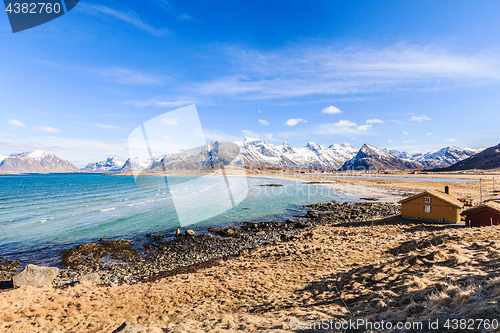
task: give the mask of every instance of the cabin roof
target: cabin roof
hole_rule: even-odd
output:
[[[484,210],[491,210],[497,213],[498,214],[500,214],[500,203],[492,201],[484,203],[473,207],[461,213],[461,215],[465,215],[473,213]]]
[[[398,202],[399,204],[404,203],[412,200],[422,196],[432,196],[437,198],[451,205],[459,208],[463,206],[463,203],[456,198],[455,196],[436,190],[428,190],[426,191],[418,194],[404,199]]]

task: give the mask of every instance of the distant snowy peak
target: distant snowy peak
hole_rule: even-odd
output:
[[[115,172],[119,170],[123,167],[125,162],[117,158],[111,157],[110,157],[103,161],[97,162],[88,164],[88,165],[81,169],[82,171],[87,172],[93,172],[97,173],[108,172]]]
[[[149,159],[144,158],[140,157],[134,157],[136,158],[131,158],[127,159],[127,160],[119,170],[115,171],[120,173],[124,172],[141,171],[150,168],[151,162],[151,160]]]
[[[412,152],[401,151],[397,150],[392,150],[384,149],[384,151],[386,151],[395,156],[399,158],[412,160],[415,156],[420,156],[423,154],[419,152],[412,153]]]
[[[420,163],[422,168],[426,169],[435,168],[441,168],[450,166],[470,157],[484,150],[482,149],[463,148],[455,147],[446,147],[437,151],[433,151],[423,154],[419,152],[408,152],[396,150],[390,150],[384,149],[384,150],[397,157],[402,159]]]
[[[21,173],[48,173],[71,172],[79,172],[79,169],[69,162],[61,159],[55,155],[41,150],[35,150],[35,151],[13,154],[6,156],[0,156],[0,171],[4,172]]]
[[[484,150],[482,149],[461,148],[457,147],[447,147],[436,151],[427,153],[421,156],[414,158],[414,160],[419,162],[423,164],[427,168],[441,168],[450,166],[466,159]]]
[[[364,144],[355,156],[343,164],[341,170],[345,171],[350,170],[360,171],[377,170],[402,170],[415,168],[419,167],[418,163],[404,160],[389,153],[388,151],[377,148],[368,144]]]

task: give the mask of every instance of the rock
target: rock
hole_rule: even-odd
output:
[[[312,218],[318,218],[319,216],[318,212],[316,211],[308,211],[307,213],[307,217]]]
[[[120,327],[116,329],[113,333],[146,333],[146,327],[143,326],[139,324],[130,322],[131,321],[125,321]]]
[[[295,224],[295,228],[302,229],[306,228],[310,225],[307,223],[305,223],[301,221],[300,221]]]
[[[151,234],[146,234],[147,239],[148,238],[150,238],[154,237],[154,234],[150,233]]]
[[[180,229],[177,229],[176,232],[175,236],[178,237],[180,237],[182,234]]]
[[[30,264],[25,267],[23,271],[13,277],[13,282],[14,288],[25,286],[45,286],[52,285],[52,282],[59,272],[59,269],[54,267],[42,267]]]
[[[288,219],[287,218],[286,223],[294,223],[294,220],[292,219]]]
[[[195,232],[192,230],[186,230],[185,234],[187,235],[185,236],[195,236]]]
[[[281,234],[280,238],[281,240],[281,241],[285,242],[290,240],[290,237],[286,234]]]
[[[100,238],[99,241],[100,243],[104,243],[108,241],[108,239],[106,238]]]
[[[84,275],[79,279],[79,281],[80,283],[89,282],[93,285],[101,283],[100,282],[100,277],[98,273],[92,273]]]

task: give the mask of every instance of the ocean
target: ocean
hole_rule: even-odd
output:
[[[0,176],[0,256],[36,263],[54,264],[61,250],[80,244],[106,238],[110,240],[122,238],[131,240],[143,238],[145,234],[158,232],[163,233],[172,232],[181,226],[174,203],[175,193],[168,188],[180,188],[182,192],[194,190],[177,185],[188,184],[196,177],[184,176],[169,176],[167,188],[162,177],[143,177],[143,182],[152,184],[137,186],[133,176],[109,176],[98,174],[54,174],[50,175],[18,175]],[[193,219],[202,221],[184,227],[202,232],[209,228],[246,222],[273,221],[282,221],[295,215],[304,214],[303,205],[321,202],[358,202],[359,197],[316,186],[295,181],[253,177],[231,176],[227,178],[231,185],[246,183],[248,187],[246,198],[234,207],[220,214],[204,220],[206,210],[200,202],[212,207],[217,206],[217,195],[205,200],[199,196],[192,202],[189,211]],[[200,192],[207,189],[207,195],[217,193],[210,190],[213,186],[209,177],[201,182]],[[280,183],[283,187],[267,187],[260,184]]]

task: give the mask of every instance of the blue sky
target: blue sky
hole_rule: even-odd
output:
[[[365,142],[383,148],[425,152],[451,145],[477,148],[495,145],[499,143],[500,103],[500,2],[494,1],[417,1],[250,1],[245,3],[233,1],[186,1],[145,0],[140,1],[82,1],[74,10],[53,21],[22,33],[12,34],[6,13],[0,15],[0,154],[44,149],[81,166],[109,156],[127,158],[127,136],[140,124],[161,114],[186,105],[196,104],[207,139],[236,141],[248,137],[257,137],[275,144],[287,141],[293,146],[302,146],[311,141],[327,145],[344,142],[360,147]]]

